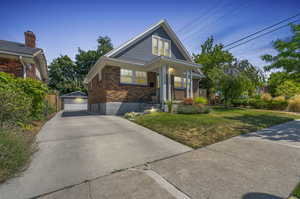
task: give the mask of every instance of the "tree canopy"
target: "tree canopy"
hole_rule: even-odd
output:
[[[96,50],[91,50],[85,51],[79,48],[78,47],[78,52],[75,57],[75,61],[66,55],[62,55],[59,57],[53,60],[49,66],[49,87],[53,89],[58,90],[62,94],[75,91],[86,91],[83,85],[83,81],[90,69],[96,62],[100,57],[108,52],[113,49],[113,46],[110,38],[106,36],[104,37],[100,36],[97,40],[98,45]]]
[[[296,25],[291,25],[291,30],[293,35],[289,38],[285,40],[278,40],[273,43],[273,48],[277,51],[277,55],[275,55],[267,54],[262,56],[262,59],[268,63],[270,63],[271,64],[267,66],[266,65],[265,70],[269,71],[273,69],[280,69],[290,74],[291,73],[299,73],[300,71],[300,50],[299,52],[300,46],[300,24]]]

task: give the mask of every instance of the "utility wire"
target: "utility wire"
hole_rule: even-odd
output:
[[[300,13],[299,13],[295,15],[285,19],[270,26],[264,28],[256,32],[242,38],[238,40],[224,46],[224,48],[225,48],[241,41],[253,36],[262,32],[269,29],[274,27],[280,24],[290,20],[290,19],[294,18],[298,16],[300,16]]]
[[[289,23],[279,27],[270,31],[264,33],[255,37],[244,42],[238,44],[234,46],[227,49],[225,50],[230,50],[239,46],[247,43],[251,41],[259,38],[266,35],[281,29],[290,25],[293,23],[296,23],[294,22],[300,21],[300,19],[290,22]]]

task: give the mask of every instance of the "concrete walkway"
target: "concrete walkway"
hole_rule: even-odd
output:
[[[47,199],[65,198],[88,199],[108,198],[111,199],[146,199],[150,198],[161,199],[276,199],[285,199],[294,187],[300,180],[300,121],[293,121],[254,133],[236,137],[216,144],[159,161],[155,161],[144,166],[137,167],[118,172],[79,184],[69,188],[62,189],[54,193],[46,195],[40,198]]]
[[[88,192],[89,186],[83,182],[98,178],[112,173],[112,172],[136,166],[189,151],[191,148],[185,146],[140,126],[119,117],[111,116],[104,116],[88,115],[83,112],[77,113],[57,114],[55,117],[45,124],[37,138],[39,149],[34,155],[29,168],[19,177],[13,178],[4,184],[0,185],[0,199],[19,199],[35,197],[79,184],[78,189],[76,187],[74,197],[66,195],[57,197],[58,198],[82,198],[79,196]],[[134,173],[124,177],[135,176],[133,182],[147,185],[152,183],[151,178],[136,176]],[[161,189],[161,194],[168,193],[163,189]],[[71,191],[66,190],[67,193],[72,192],[73,188]]]

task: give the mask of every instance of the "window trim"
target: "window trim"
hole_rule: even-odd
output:
[[[157,56],[161,56],[170,57],[172,56],[171,49],[171,40],[160,37],[156,35],[152,35],[152,39],[151,43],[152,47],[151,45],[152,50],[152,54]],[[164,53],[165,55],[165,42],[167,42],[169,46],[169,56],[165,56]],[[154,51],[153,43],[153,39],[157,39],[157,55]],[[162,47],[164,51],[163,56],[160,52],[159,47],[159,40],[163,41],[162,42]]]
[[[121,67],[120,72],[120,84],[127,85],[133,85],[144,86],[148,86],[148,76],[147,72],[143,71],[134,70],[122,68]],[[129,83],[127,82],[123,82],[121,81],[122,79],[122,73],[121,71],[123,70],[127,70],[132,71],[132,75],[131,77],[133,82]],[[137,80],[136,72],[144,72],[146,74],[145,79],[146,80],[145,83],[138,83]]]

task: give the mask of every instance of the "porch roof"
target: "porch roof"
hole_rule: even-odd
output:
[[[154,58],[148,62],[144,63],[140,62],[124,60],[118,58],[112,58],[104,56],[102,56],[99,60],[89,72],[84,81],[87,84],[94,76],[100,72],[105,65],[116,66],[123,68],[134,70],[144,71],[148,72],[153,71],[157,71],[159,67],[163,66],[164,65],[168,65],[177,70],[181,73],[185,72],[186,70],[190,70],[197,71],[194,76],[200,77],[204,77],[200,69],[201,65],[196,63],[177,59],[167,57],[163,56],[158,56]]]

